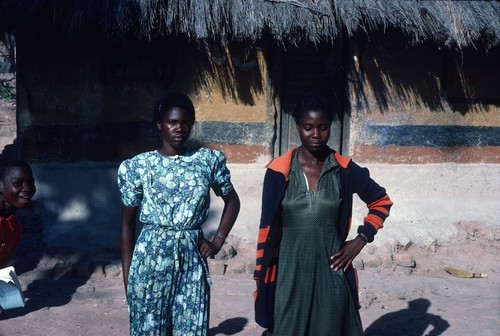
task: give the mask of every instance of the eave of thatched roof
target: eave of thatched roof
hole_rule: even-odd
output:
[[[140,39],[177,34],[187,36],[194,39],[223,41],[236,40],[256,41],[266,35],[271,36],[275,41],[295,43],[305,39],[313,42],[334,40],[342,33],[350,34],[395,28],[403,31],[414,44],[431,38],[441,44],[462,47],[481,39],[488,45],[497,45],[500,41],[500,3],[496,1],[457,1],[359,0],[344,1],[339,0],[142,0],[0,0],[0,32],[29,32],[33,34],[60,34],[70,39],[90,31],[102,33],[109,38],[134,36]]]

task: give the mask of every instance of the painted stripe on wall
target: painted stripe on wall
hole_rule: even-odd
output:
[[[458,163],[477,163],[500,164],[500,152],[499,147],[495,146],[457,147],[448,147],[398,146],[379,146],[362,144],[358,144],[353,147],[352,157],[356,162],[370,162],[400,164],[416,164],[439,163],[453,162]]]
[[[147,144],[133,143],[128,142],[117,144],[102,143],[90,144],[72,144],[61,146],[39,144],[35,144],[28,147],[24,147],[22,151],[22,157],[30,162],[51,162],[55,161],[68,162],[95,161],[118,162],[134,156],[139,153],[155,149],[157,146],[153,147]],[[247,163],[262,162],[263,160],[270,161],[272,154],[272,150],[267,147],[256,145],[238,145],[216,144],[205,143],[200,145],[216,149],[222,150],[226,156],[228,163]]]
[[[143,151],[154,149],[161,145],[160,134],[150,122],[131,122],[129,123],[98,125],[63,125],[31,126],[25,129],[21,136],[22,152],[24,158],[31,161],[63,161],[70,162],[86,160],[95,161],[120,161]],[[237,163],[245,163],[257,161],[261,156],[267,156],[271,154],[273,136],[273,129],[271,125],[260,123],[196,122],[190,141],[193,146],[200,145],[208,145],[227,150],[228,160]]]
[[[271,149],[267,147],[256,145],[245,145],[211,144],[205,144],[203,145],[214,149],[218,149],[222,151],[225,155],[228,163],[237,163],[242,164],[260,162],[270,162],[273,153]]]
[[[23,144],[43,143],[48,144],[82,144],[105,143],[114,143],[133,140],[140,143],[148,143],[152,142],[157,143],[161,137],[151,122],[130,122],[128,123],[97,125],[61,125],[39,126],[30,126],[23,133]],[[245,144],[266,145],[271,143],[273,132],[273,126],[265,123],[208,122],[207,122],[196,122],[192,130],[191,139],[195,142],[229,144]]]
[[[379,125],[365,125],[360,135],[360,143],[369,145],[382,146],[406,146],[429,147],[455,147],[500,146],[500,127],[476,126],[454,126],[432,125],[405,125],[401,126]]]
[[[191,137],[196,140],[205,143],[234,144],[247,144],[266,145],[271,147],[271,142],[273,138],[274,130],[273,125],[266,123],[246,123],[224,122],[201,122],[194,125]]]

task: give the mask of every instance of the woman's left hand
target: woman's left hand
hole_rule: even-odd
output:
[[[336,253],[330,257],[331,263],[330,267],[336,271],[340,269],[347,270],[350,266],[355,258],[366,244],[367,243],[359,238],[354,239],[346,242],[340,250]]]
[[[202,239],[198,244],[199,251],[203,258],[207,259],[207,258],[215,256],[220,250],[222,246],[219,246],[213,242],[211,242],[205,239]]]

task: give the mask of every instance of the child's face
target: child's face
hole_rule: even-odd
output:
[[[34,178],[30,170],[24,167],[12,167],[7,172],[4,178],[0,183],[0,190],[1,194],[0,197],[7,203],[13,207],[18,208],[22,208],[29,204],[36,191],[35,182]]]

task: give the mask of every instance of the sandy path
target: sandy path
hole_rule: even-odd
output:
[[[390,269],[368,269],[360,272],[361,314],[367,336],[400,335],[446,335],[461,336],[469,335],[494,336],[500,328],[499,311],[500,274],[492,269],[487,279],[462,279],[449,276],[444,271],[436,276],[409,275]],[[121,280],[119,275],[98,278],[95,274],[86,281],[76,277],[63,278],[56,280],[46,276],[46,270],[39,266],[37,270],[20,275],[28,299],[27,308],[7,311],[0,315],[0,334],[5,336],[16,335],[42,336],[51,335],[98,335],[115,336],[127,334],[127,317]],[[210,335],[261,335],[263,331],[253,320],[252,293],[254,285],[250,275],[213,275]],[[110,269],[118,268],[112,265]]]

